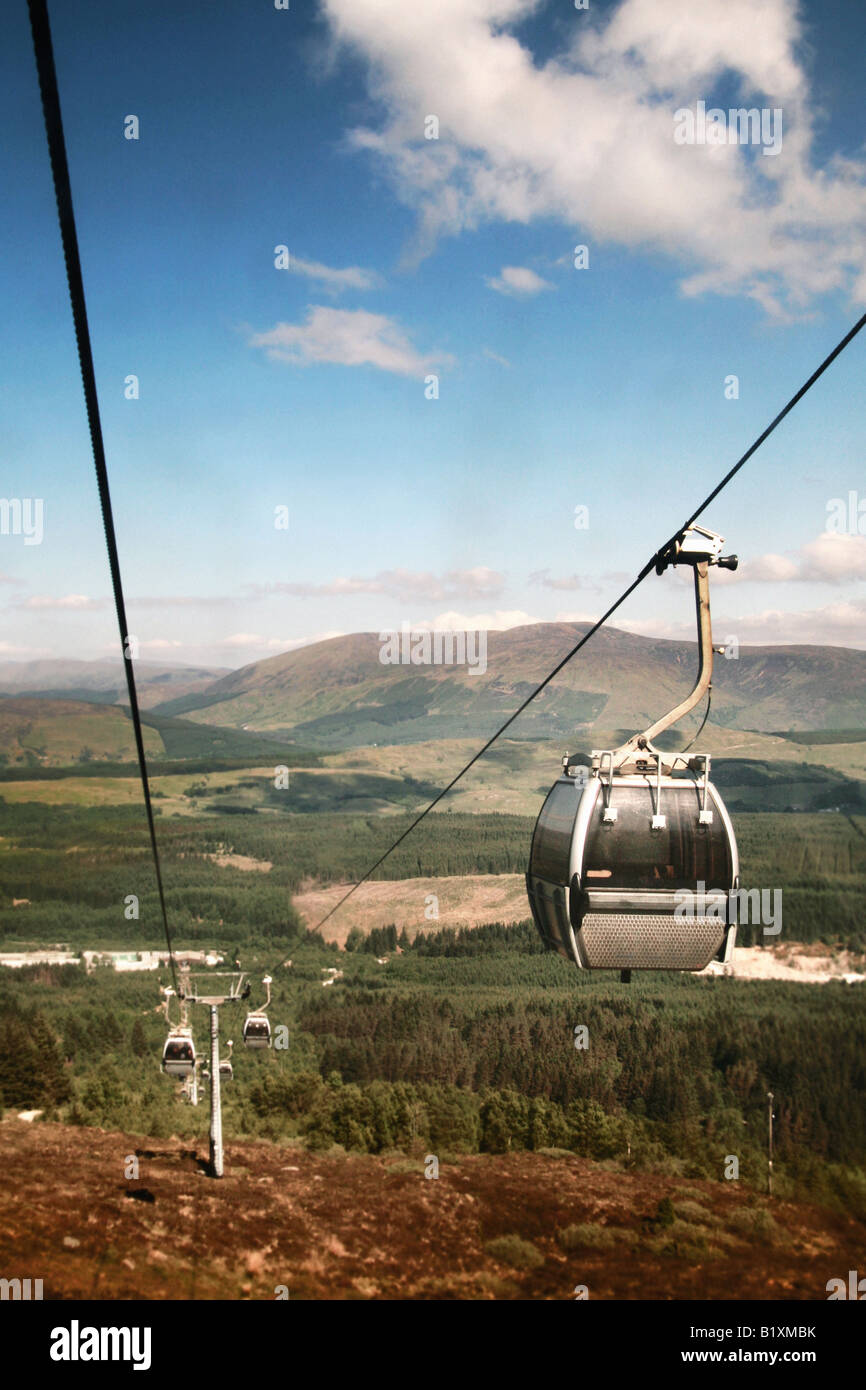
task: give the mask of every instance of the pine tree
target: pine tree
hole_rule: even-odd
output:
[[[141,1057],[145,1056],[150,1051],[144,1028],[140,1019],[136,1019],[131,1032],[130,1041],[131,1050],[136,1056]]]

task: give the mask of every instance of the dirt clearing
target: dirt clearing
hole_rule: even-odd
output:
[[[419,932],[437,931],[446,927],[475,926],[490,922],[514,923],[527,919],[530,914],[523,874],[504,874],[376,881],[363,884],[346,905],[321,931],[324,939],[344,945],[353,926],[368,934],[372,929],[394,924],[400,932],[404,927],[411,939]],[[293,902],[308,928],[312,928],[339,900],[350,884],[305,889],[294,896]]]

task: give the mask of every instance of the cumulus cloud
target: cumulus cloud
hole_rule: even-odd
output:
[[[584,610],[573,610],[569,611],[561,611],[557,613],[552,621],[556,623],[595,623],[599,616],[598,612],[591,612]]]
[[[290,651],[321,642],[328,641],[346,635],[342,630],[327,630],[315,634],[299,637],[286,639],[276,638],[268,638],[266,644],[268,648],[283,651]]]
[[[438,237],[498,221],[522,223],[554,219],[586,238],[686,261],[685,293],[747,294],[778,318],[804,311],[816,296],[839,290],[866,300],[866,162],[833,154],[819,164],[814,138],[817,109],[800,56],[802,29],[795,0],[739,0],[696,5],[693,0],[624,0],[606,13],[573,17],[558,51],[540,60],[514,31],[542,7],[538,0],[323,0],[334,39],[366,61],[370,92],[384,113],[380,122],[351,130],[350,143],[379,162],[402,201],[417,211],[417,255],[427,254]],[[741,107],[779,108],[783,114],[783,149],[771,159],[755,145],[676,144],[674,113],[701,100],[716,107],[723,81]],[[439,140],[425,140],[425,117],[432,112],[440,119]]]
[[[343,268],[334,268],[318,262],[309,261],[290,255],[289,260],[289,270],[313,280],[336,292],[346,289],[367,290],[377,288],[381,283],[381,277],[374,271],[355,266]]]
[[[211,646],[227,649],[254,647],[262,646],[266,644],[267,639],[258,634],[242,633],[235,633],[212,642]]]
[[[594,593],[601,593],[607,585],[627,582],[632,577],[627,571],[605,571],[592,578],[576,574],[560,577],[552,577],[550,571],[546,569],[530,573],[528,581],[530,585],[538,586],[555,591],[580,591]]]
[[[437,602],[445,599],[495,597],[501,592],[504,584],[503,575],[486,567],[478,566],[465,570],[450,571],[440,577],[428,572],[414,572],[399,568],[380,572],[371,577],[341,577],[325,583],[279,582],[263,586],[253,585],[247,586],[257,597],[280,594],[303,598],[342,597],[364,594],[383,595],[404,601],[426,598]]]
[[[447,354],[421,354],[413,347],[409,338],[393,319],[364,310],[342,310],[316,304],[308,309],[306,323],[300,324],[280,323],[268,331],[254,335],[250,340],[250,346],[264,348],[271,359],[302,366],[325,363],[349,366],[372,366],[381,370],[412,377],[422,378],[435,369],[452,365],[453,359]]]
[[[559,578],[551,577],[549,569],[530,573],[528,582],[532,585],[559,591],[571,591],[591,589],[594,587],[592,582],[576,574]]]
[[[32,659],[56,655],[55,649],[44,647],[34,647],[27,645],[11,643],[4,641],[0,641],[0,656],[12,658]]]
[[[788,582],[792,581],[837,584],[866,579],[866,537],[829,532],[825,532],[812,541],[785,555],[770,553],[755,558],[742,560],[737,572],[717,571],[721,585],[752,582],[763,583]]]
[[[504,266],[498,277],[486,277],[485,281],[488,287],[500,293],[518,297],[528,297],[553,288],[552,284],[546,281],[530,268],[513,266]]]
[[[64,596],[38,595],[33,595],[22,601],[16,606],[28,609],[54,610],[68,610],[91,611],[104,608],[109,601],[105,599],[95,599],[85,595],[77,594],[69,594]]]
[[[749,643],[828,645],[866,649],[866,600],[840,602],[813,609],[796,612],[787,612],[773,609],[728,621],[725,631],[737,636],[740,641]]]
[[[718,609],[713,618],[714,641],[721,645],[734,636],[743,645],[821,645],[866,649],[866,600],[840,602],[816,608],[800,610],[765,609],[756,613],[733,615]],[[637,635],[695,642],[694,621],[671,621],[662,618],[642,619],[630,617],[622,626]]]
[[[238,597],[227,595],[159,595],[155,596],[140,596],[129,598],[129,607],[204,607],[209,608],[236,603],[240,601]]]
[[[502,631],[521,626],[537,623],[540,619],[520,610],[501,610],[468,614],[452,610],[440,614],[432,620],[423,620],[409,624],[412,631]]]
[[[852,579],[861,580],[866,579],[866,537],[825,532],[814,541],[804,545],[801,553],[799,578],[806,580],[818,580],[830,583],[843,583]]]
[[[244,650],[289,651],[344,635],[341,630],[332,630],[305,636],[290,638],[267,637],[261,634],[243,632],[232,634],[212,642],[210,646],[215,649],[230,650]]]

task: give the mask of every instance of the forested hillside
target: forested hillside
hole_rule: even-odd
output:
[[[182,818],[164,820],[158,825],[168,904],[178,943],[251,944],[272,939],[287,940],[300,929],[291,894],[303,884],[353,882],[365,872],[409,822],[409,817],[287,815],[278,817]],[[4,803],[0,796],[0,902],[3,940],[67,941],[86,946],[102,942],[124,946],[159,943],[161,922],[146,827],[138,807],[90,808]],[[866,881],[866,817],[841,815],[734,815],[744,887],[783,893],[782,941],[826,941],[866,950],[862,904]],[[382,879],[525,872],[533,822],[528,817],[435,812],[391,855],[375,876]],[[739,939],[742,946],[761,941],[760,930],[744,923]],[[139,898],[139,918],[126,919],[123,902],[131,892]],[[208,858],[227,854],[252,861],[250,866]],[[417,922],[425,922],[421,900]]]
[[[861,1170],[866,1149],[866,1022],[859,988],[648,976],[627,987],[603,977],[587,977],[542,951],[529,926],[407,941],[383,966],[371,951],[340,953],[310,941],[292,946],[292,965],[279,970],[270,1017],[287,1030],[288,1046],[261,1053],[235,1052],[235,1075],[223,1088],[226,1136],[298,1140],[314,1150],[411,1151],[415,1143],[436,1154],[555,1149],[673,1175],[722,1180],[727,1155],[737,1155],[743,1184],[760,1189],[766,1174],[766,1095],[775,1092],[778,1191],[866,1213],[866,1181]],[[158,1071],[164,1031],[154,976],[117,976],[105,969],[88,976],[77,967],[37,967],[0,978],[0,1084],[6,1106],[43,1108],[73,1121],[152,1135],[200,1134],[205,1116],[177,1101],[175,1084]],[[223,1009],[224,1038],[237,1035],[238,1019]],[[244,964],[273,967],[279,957],[248,957]],[[329,989],[321,986],[332,966],[344,972]],[[194,1023],[204,1047],[205,1012]]]

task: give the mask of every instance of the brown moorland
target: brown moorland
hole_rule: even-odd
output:
[[[5,1278],[43,1278],[46,1299],[272,1299],[281,1284],[293,1300],[573,1299],[576,1285],[587,1285],[590,1299],[825,1300],[827,1281],[862,1265],[866,1223],[806,1204],[766,1199],[732,1182],[719,1183],[624,1171],[556,1151],[442,1159],[437,1180],[424,1177],[424,1157],[318,1154],[258,1142],[230,1143],[226,1152],[226,1176],[219,1182],[204,1176],[205,1145],[192,1149],[177,1139],[153,1141],[125,1134],[7,1118],[0,1126],[0,1162],[5,1176],[0,1201],[0,1271]],[[138,1157],[139,1177],[127,1181],[124,1168],[133,1153]]]

